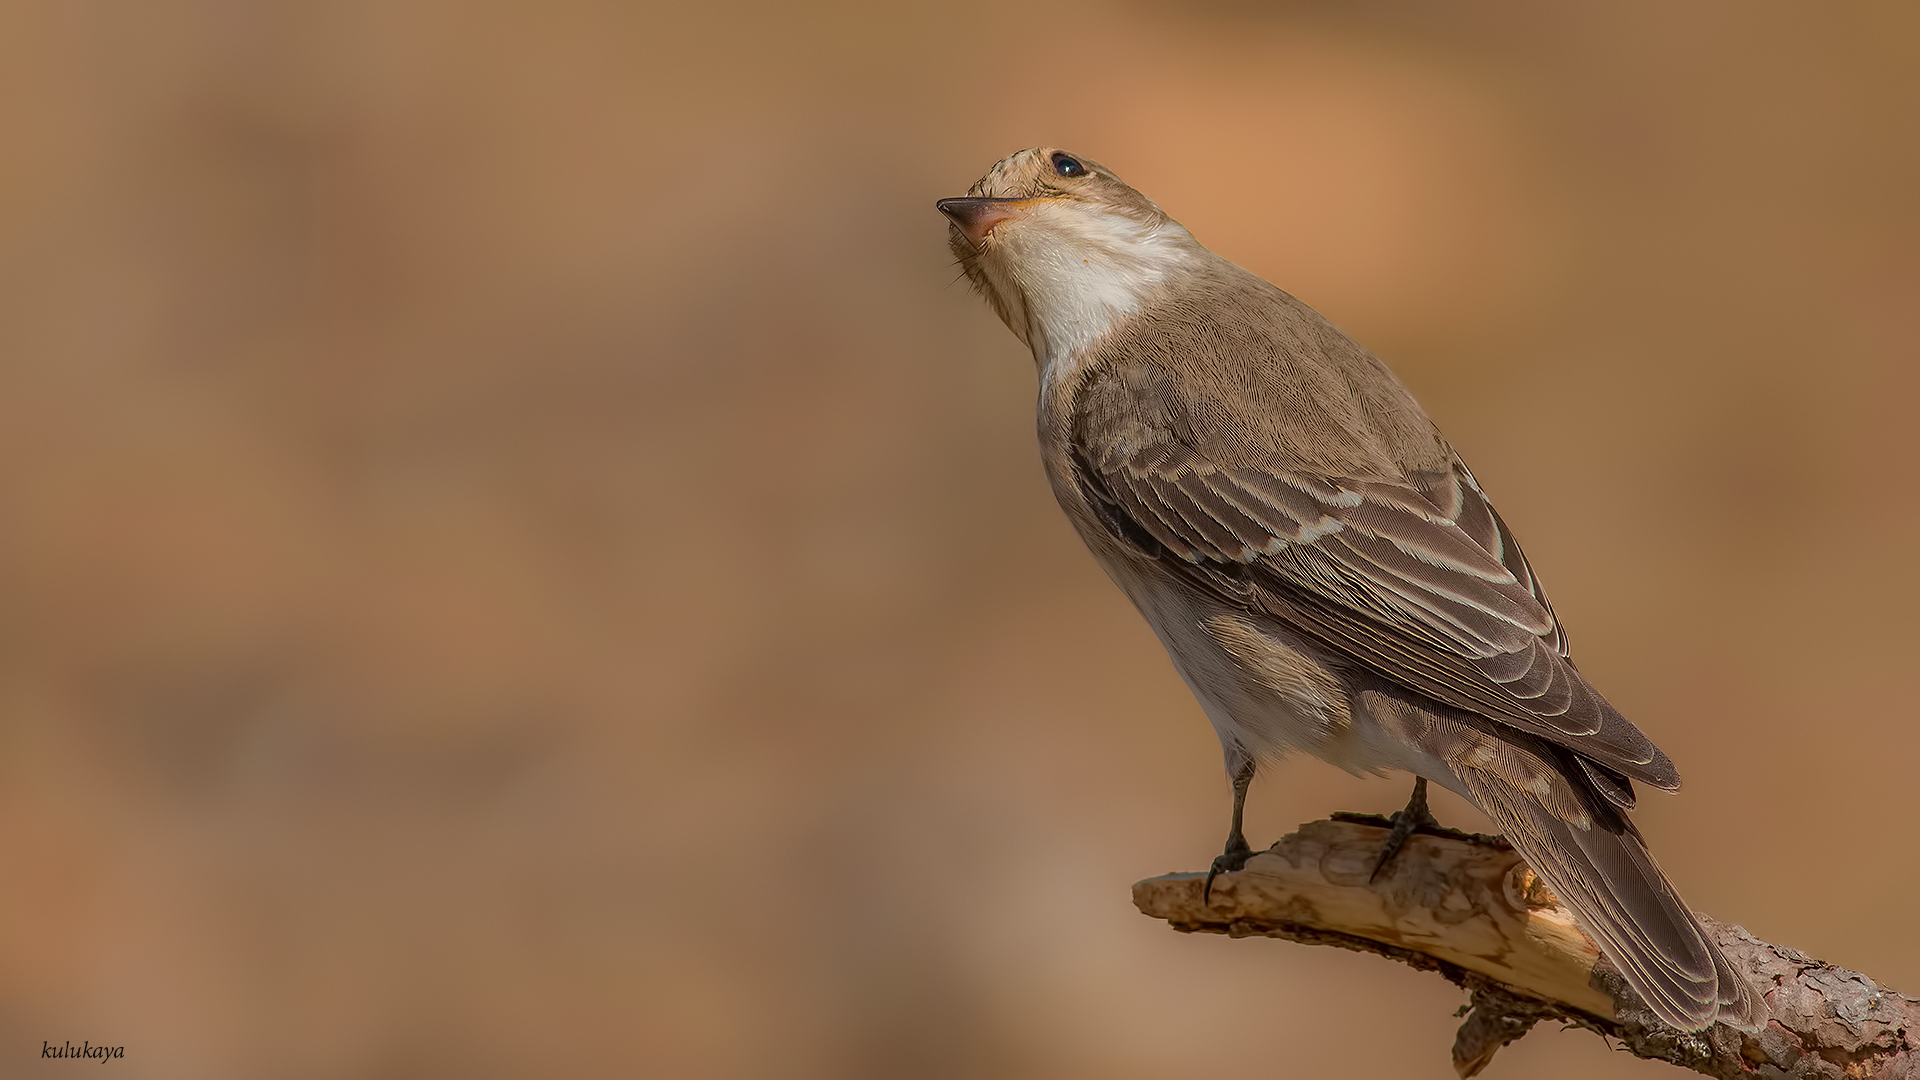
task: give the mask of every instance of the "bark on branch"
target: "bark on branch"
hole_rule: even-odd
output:
[[[1144,880],[1132,887],[1136,907],[1184,932],[1272,937],[1374,953],[1441,974],[1472,993],[1471,1008],[1452,1049],[1455,1068],[1463,1078],[1479,1073],[1502,1046],[1521,1037],[1540,1020],[1557,1020],[1611,1036],[1639,1057],[1662,1060],[1719,1078],[1820,1078],[1824,1080],[1920,1080],[1920,999],[1883,989],[1868,977],[1756,939],[1739,927],[1702,917],[1702,924],[1766,1000],[1771,1015],[1766,1030],[1753,1035],[1719,1025],[1700,1033],[1680,1033],[1655,1019],[1510,847],[1498,837],[1452,832],[1415,834],[1376,882],[1368,881],[1389,822],[1385,818],[1340,814],[1305,825],[1247,862],[1245,870],[1216,879],[1209,902],[1201,902],[1203,873],[1172,874]]]

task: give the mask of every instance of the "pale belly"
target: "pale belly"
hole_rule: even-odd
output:
[[[1220,740],[1229,774],[1245,759],[1273,759],[1301,750],[1356,775],[1379,775],[1395,769],[1410,772],[1465,795],[1462,783],[1441,759],[1400,737],[1376,717],[1378,702],[1373,694],[1354,691],[1310,654],[1312,647],[1270,620],[1187,594],[1124,567],[1109,567],[1109,573],[1134,602],[1168,652],[1177,672],[1201,705]]]

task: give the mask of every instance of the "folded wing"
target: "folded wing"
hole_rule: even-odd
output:
[[[1080,489],[1115,536],[1225,597],[1282,620],[1388,680],[1573,749],[1597,789],[1623,808],[1634,802],[1629,777],[1672,791],[1680,781],[1670,761],[1580,676],[1569,659],[1566,637],[1519,547],[1463,464],[1386,480],[1311,475],[1269,466],[1221,464],[1168,431],[1129,430],[1124,439],[1081,428],[1075,449]]]

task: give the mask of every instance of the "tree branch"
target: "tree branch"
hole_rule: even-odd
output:
[[[1789,948],[1760,942],[1738,926],[1700,919],[1734,965],[1761,992],[1771,1012],[1768,1026],[1756,1036],[1719,1025],[1700,1033],[1681,1033],[1658,1022],[1510,847],[1501,838],[1455,832],[1415,834],[1376,883],[1369,881],[1389,820],[1340,813],[1332,820],[1309,823],[1249,860],[1244,870],[1215,880],[1210,903],[1201,902],[1203,874],[1171,874],[1138,882],[1132,889],[1136,907],[1182,931],[1279,938],[1371,952],[1440,974],[1472,992],[1471,1009],[1456,1038],[1452,1060],[1461,1077],[1475,1076],[1505,1046],[1545,1019],[1574,1024],[1619,1040],[1630,1052],[1729,1080],[1754,1077],[1833,1080],[1920,1080],[1920,1000],[1882,988],[1862,974],[1815,961]]]

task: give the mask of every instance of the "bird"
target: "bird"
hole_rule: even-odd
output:
[[[1046,476],[1059,505],[1100,565],[1145,618],[1218,735],[1234,799],[1228,841],[1207,877],[1240,869],[1252,853],[1241,826],[1245,796],[1260,764],[1303,751],[1357,775],[1414,774],[1414,794],[1381,848],[1376,874],[1414,830],[1429,826],[1427,783],[1454,791],[1484,811],[1659,1019],[1684,1032],[1722,1023],[1753,1032],[1765,1024],[1765,1008],[1682,901],[1630,819],[1638,783],[1672,793],[1681,783],[1673,763],[1575,668],[1566,633],[1525,554],[1460,455],[1386,365],[1302,301],[1201,245],[1188,230],[1104,165],[1079,154],[1042,146],[997,161],[962,197],[939,199],[951,250],[974,288],[1033,355],[1039,375],[1036,429]]]

